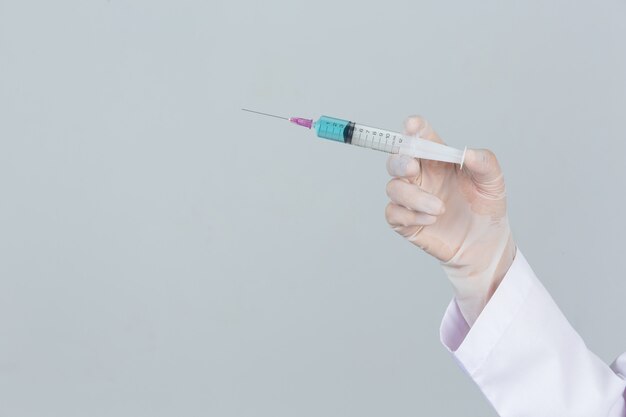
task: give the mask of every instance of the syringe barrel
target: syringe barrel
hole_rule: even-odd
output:
[[[313,125],[318,137],[394,154],[399,153],[419,158],[462,164],[464,160],[465,152],[445,145],[413,136],[408,136],[395,132],[363,125],[349,121],[325,116],[321,116]]]
[[[336,118],[325,116],[321,116],[314,124],[317,136],[322,138],[372,149],[390,153],[398,153],[403,142],[404,138],[402,134],[382,129],[375,128]]]

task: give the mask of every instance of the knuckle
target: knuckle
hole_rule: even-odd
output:
[[[391,225],[395,209],[394,205],[392,203],[388,203],[386,207],[385,208],[385,217],[387,222]]]
[[[395,167],[397,163],[397,155],[393,154],[387,158],[386,167],[388,173],[393,176],[395,172],[394,166]]]
[[[394,179],[393,179],[389,181],[386,186],[386,192],[387,196],[391,198],[391,197],[395,192],[397,190],[397,186],[398,180]]]

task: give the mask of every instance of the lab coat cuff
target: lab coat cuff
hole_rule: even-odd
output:
[[[465,370],[472,376],[484,363],[520,310],[532,289],[539,283],[523,255],[518,248],[514,261],[500,284],[472,327],[467,324],[455,300],[451,301],[447,309],[441,324],[440,331],[441,341]]]

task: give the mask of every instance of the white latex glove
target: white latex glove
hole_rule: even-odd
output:
[[[395,231],[440,261],[454,288],[457,303],[469,326],[473,324],[493,294],[512,263],[516,250],[507,218],[504,178],[496,158],[492,151],[467,149],[463,169],[459,165],[427,160],[421,160],[401,155],[393,155],[389,158],[387,166],[390,175],[396,177],[387,184],[387,194],[391,200],[386,209],[386,219]],[[414,135],[436,142],[443,143],[427,121],[415,115],[405,121],[405,134]]]

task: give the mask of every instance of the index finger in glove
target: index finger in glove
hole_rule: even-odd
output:
[[[387,170],[390,175],[394,177],[414,178],[418,176],[420,172],[420,165],[418,160],[410,156],[406,155],[397,154],[393,154],[389,156],[387,163]]]
[[[424,139],[439,143],[444,143],[443,141],[435,131],[427,120],[420,116],[415,115],[407,118],[404,123],[405,129],[405,134],[410,135],[416,135]]]

